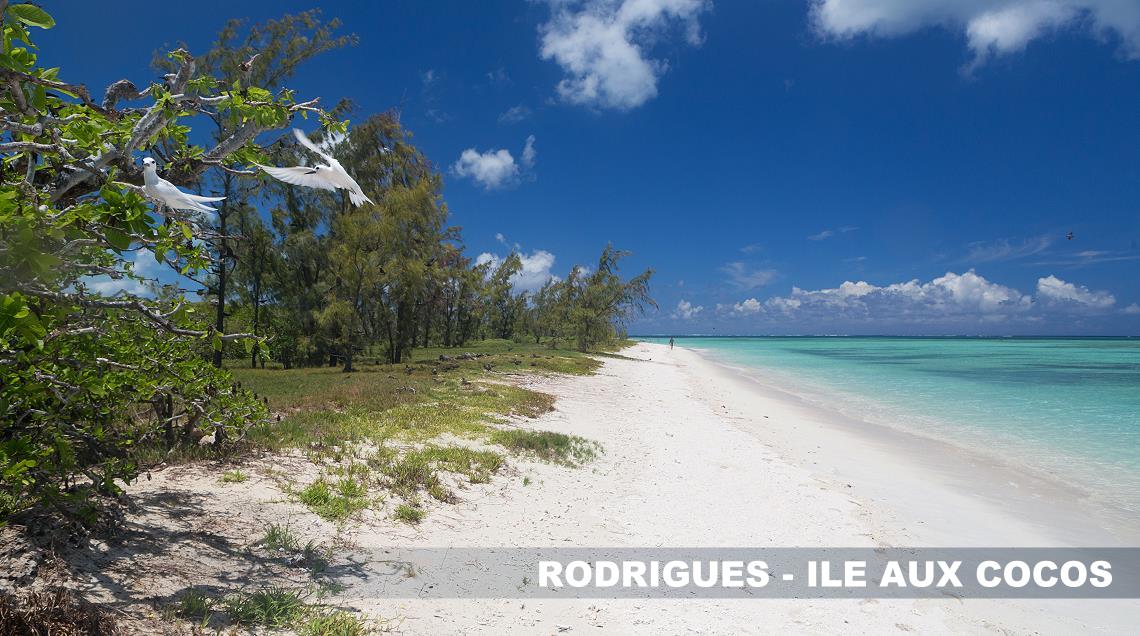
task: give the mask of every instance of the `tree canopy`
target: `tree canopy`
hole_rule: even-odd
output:
[[[298,68],[316,56],[355,43],[355,36],[339,34],[341,24],[312,11],[251,26],[228,22],[211,49],[197,58],[183,47],[155,59],[166,78],[141,89],[127,79],[115,82],[97,102],[85,86],[61,80],[61,70],[39,65],[33,34],[56,24],[39,6],[0,2],[3,30],[0,88],[0,514],[39,504],[86,515],[93,493],[114,494],[152,460],[178,450],[215,454],[240,443],[250,426],[271,426],[266,406],[232,380],[225,367],[237,364],[294,366],[332,364],[351,372],[360,362],[401,363],[416,346],[462,346],[474,338],[527,338],[586,350],[619,336],[632,313],[653,305],[648,286],[652,271],[622,280],[617,267],[626,253],[607,246],[593,268],[576,268],[532,294],[516,289],[521,259],[513,253],[497,264],[475,263],[464,254],[460,229],[449,225],[441,174],[414,144],[395,111],[367,115],[351,127],[342,118],[353,113],[344,96],[326,111],[315,97],[299,97],[286,85]],[[315,140],[354,176],[374,204],[352,207],[343,193],[293,187],[260,175],[254,164],[303,165],[313,159],[285,131],[307,117],[321,124]],[[138,160],[144,153],[158,158],[165,178],[185,190],[226,196],[215,214],[172,212],[145,197]]]

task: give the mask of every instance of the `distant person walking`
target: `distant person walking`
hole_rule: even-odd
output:
[[[674,338],[670,336],[669,343],[670,350],[672,350],[674,346]]]

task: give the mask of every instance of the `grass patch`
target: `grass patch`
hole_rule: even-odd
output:
[[[179,600],[175,608],[175,614],[182,618],[203,618],[209,615],[212,602],[209,596],[200,590],[192,588],[185,592]]]
[[[351,612],[343,611],[331,611],[312,617],[303,625],[299,631],[300,636],[362,636],[370,631],[364,620]]]
[[[248,626],[264,626],[274,628],[286,627],[297,623],[306,613],[307,607],[302,597],[297,591],[277,587],[273,587],[249,593],[237,593],[223,598],[222,606],[233,622]]]
[[[436,445],[439,438],[449,436],[499,444],[513,451],[568,465],[579,465],[595,457],[600,447],[581,438],[550,433],[506,432],[497,429],[509,417],[537,417],[552,409],[555,397],[511,384],[504,376],[522,374],[590,374],[601,364],[593,357],[576,351],[502,340],[485,340],[454,348],[429,348],[414,351],[410,360],[396,365],[380,363],[367,351],[356,359],[357,373],[342,373],[339,367],[232,369],[235,379],[268,401],[270,408],[281,415],[280,421],[257,427],[246,436],[251,444],[273,451],[299,447],[312,462],[325,467],[321,478],[292,494],[316,514],[330,521],[343,522],[374,503],[368,488],[385,487],[408,502],[417,502],[425,495],[446,503],[457,500],[442,473],[456,474],[470,483],[486,483],[503,465],[502,453]],[[381,448],[370,458],[359,452],[368,446]]]
[[[249,476],[239,469],[224,472],[219,481],[222,483],[242,483],[248,480]]]
[[[393,515],[395,519],[408,523],[415,524],[419,523],[426,515],[425,511],[418,507],[407,503],[403,503],[396,507]]]
[[[266,526],[266,533],[260,542],[267,550],[275,551],[298,552],[300,545],[300,540],[298,536],[288,524],[283,525],[281,524],[271,523]]]
[[[503,456],[490,451],[481,451],[459,446],[430,446],[420,449],[407,451],[403,454],[387,453],[376,458],[377,467],[387,478],[386,487],[406,499],[413,499],[423,490],[438,501],[453,502],[454,496],[441,484],[438,472],[444,471],[465,476],[470,483],[486,483],[492,474],[503,466]]]
[[[498,430],[491,434],[489,441],[505,447],[514,452],[536,457],[542,460],[570,466],[579,466],[594,459],[601,450],[601,445],[581,437],[548,431],[530,431],[519,429]]]
[[[343,521],[367,507],[366,488],[353,478],[343,478],[331,483],[323,476],[296,494],[298,499],[317,515],[329,521]]]

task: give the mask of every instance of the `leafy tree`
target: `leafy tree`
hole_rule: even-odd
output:
[[[262,132],[286,127],[295,115],[315,114],[335,129],[335,122],[317,107],[316,100],[298,101],[290,90],[276,92],[251,84],[236,88],[199,71],[198,62],[184,49],[170,53],[171,75],[140,91],[126,79],[115,83],[97,103],[84,86],[61,81],[58,70],[40,67],[30,32],[55,26],[51,16],[32,4],[10,5],[0,0],[3,46],[0,56],[0,147],[3,168],[0,187],[0,491],[11,509],[44,502],[72,512],[86,508],[89,492],[116,493],[118,479],[130,480],[139,473],[138,446],[234,440],[265,415],[261,405],[203,359],[200,353],[252,335],[220,331],[178,289],[168,288],[151,298],[139,269],[145,258],[194,278],[218,265],[218,255],[205,247],[218,236],[209,219],[150,206],[142,191],[135,153],[145,151],[166,159],[166,177],[183,187],[198,181],[207,170],[222,170],[264,159],[256,140]],[[189,124],[198,116],[230,122],[208,148],[191,144]],[[118,109],[120,101],[143,102],[141,107]]]
[[[623,281],[618,273],[620,260],[630,253],[614,249],[612,245],[607,245],[600,256],[595,270],[587,276],[580,276],[577,269],[568,290],[571,304],[570,319],[579,351],[586,351],[591,347],[614,338],[619,330],[632,315],[642,311],[647,307],[658,307],[649,294],[649,282],[653,273],[653,269],[648,269],[634,278]]]

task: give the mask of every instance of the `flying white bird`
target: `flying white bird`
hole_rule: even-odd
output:
[[[206,197],[183,192],[170,182],[157,176],[156,163],[152,157],[145,157],[142,161],[143,166],[144,184],[143,188],[145,193],[152,198],[157,200],[167,207],[177,210],[197,212],[217,212],[214,208],[204,204],[221,201],[226,197]]]
[[[348,191],[351,202],[357,206],[372,202],[364,193],[355,180],[349,175],[338,161],[323,151],[311,141],[298,129],[292,130],[299,143],[325,160],[327,165],[284,167],[272,167],[255,164],[269,175],[288,184],[329,190],[344,189]]]

